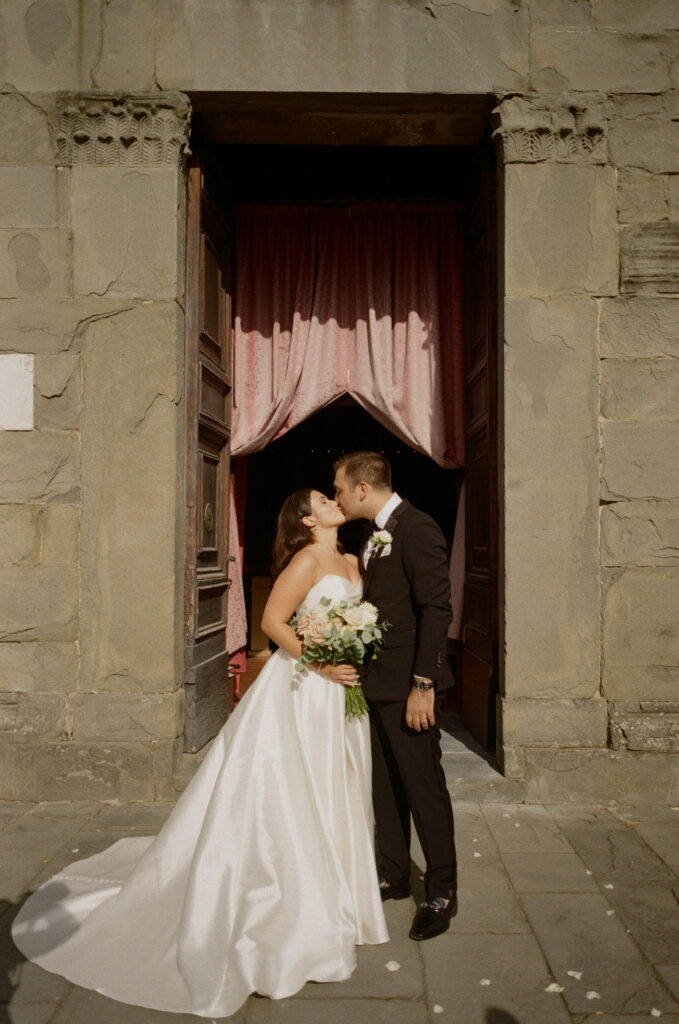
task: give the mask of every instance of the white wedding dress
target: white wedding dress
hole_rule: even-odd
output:
[[[157,837],[123,838],[103,852],[69,865],[31,895],[14,921],[12,937],[24,955],[47,969],[119,1001],[164,1010],[213,1017],[232,1015],[253,991],[276,999],[292,995],[308,981],[327,982],[348,979],[355,966],[355,944],[388,942],[374,859],[369,727],[367,719],[346,721],[344,687],[312,672],[296,674],[293,659],[281,649],[273,655],[228,720]],[[359,600],[361,585],[328,574],[308,592],[300,610],[325,597]]]

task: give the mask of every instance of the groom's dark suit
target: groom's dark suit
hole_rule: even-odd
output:
[[[440,695],[436,701],[436,725],[418,733],[405,724],[406,701],[416,674],[435,680],[437,696],[453,682],[445,652],[447,632],[452,616],[446,545],[442,532],[433,519],[403,500],[393,511],[384,528],[392,535],[391,551],[375,548],[363,573],[363,597],[378,607],[380,619],[390,622],[378,660],[369,662],[361,671],[363,687],[370,706],[373,765],[373,793],[380,861],[380,874],[393,886],[409,885],[410,844],[410,816],[411,812],[427,863],[425,886],[428,899],[456,894],[456,862],[452,808],[441,763],[440,738]]]

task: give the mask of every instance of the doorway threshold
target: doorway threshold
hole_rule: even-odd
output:
[[[521,786],[516,780],[506,779],[499,770],[495,754],[485,750],[464,726],[458,712],[447,710],[442,712],[441,737],[442,763],[451,797],[475,802],[501,801],[518,797]]]

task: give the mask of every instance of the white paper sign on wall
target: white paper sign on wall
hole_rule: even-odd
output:
[[[0,354],[0,430],[32,430],[34,425],[34,355],[30,354]]]

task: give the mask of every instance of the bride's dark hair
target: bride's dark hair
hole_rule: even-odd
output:
[[[311,529],[304,524],[302,518],[311,514],[311,487],[294,492],[286,499],[278,515],[277,530],[273,548],[273,558],[271,573],[274,579],[279,575],[297,552],[314,541]]]

